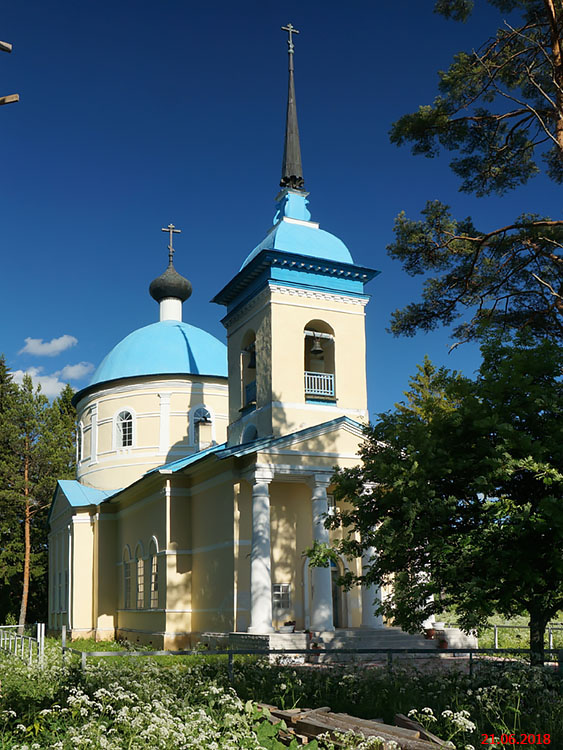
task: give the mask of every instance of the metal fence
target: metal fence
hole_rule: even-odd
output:
[[[303,657],[302,663],[330,663],[330,659],[336,657],[338,662],[343,655],[354,657],[367,656],[380,657],[389,672],[393,672],[396,657],[415,656],[440,657],[444,655],[467,656],[469,676],[473,676],[476,661],[482,656],[503,654],[508,655],[530,656],[530,649],[491,649],[453,648],[439,649],[433,648],[359,649],[341,648],[333,649],[250,649],[204,650],[199,649],[183,650],[119,651],[82,651],[66,646],[66,640],[63,640],[62,649],[63,665],[67,654],[79,655],[82,670],[86,670],[88,658],[102,658],[125,657],[138,658],[156,656],[226,656],[228,660],[228,675],[232,683],[234,675],[234,656],[258,656],[278,659],[288,656],[298,656]],[[546,649],[544,653],[553,655],[556,669],[563,687],[563,650]]]
[[[499,630],[504,629],[519,629],[529,631],[529,627],[525,625],[505,625],[493,625],[486,629],[492,628],[494,632],[494,648],[499,649]],[[553,633],[559,631],[563,631],[563,623],[556,623],[547,625],[546,631],[548,638],[548,647],[550,651],[554,649]]]
[[[31,664],[34,659],[42,666],[44,662],[45,623],[38,623],[34,626],[30,627],[35,630],[35,636],[25,634],[25,628],[30,629],[29,626],[9,625],[0,626],[0,649],[6,652],[14,655]]]

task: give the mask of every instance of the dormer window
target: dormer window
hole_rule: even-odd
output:
[[[115,441],[117,449],[121,448],[130,447],[133,445],[133,416],[130,410],[123,410],[116,416],[115,431]]]
[[[335,400],[335,381],[334,330],[323,321],[315,320],[306,325],[304,332],[304,390],[306,400]]]

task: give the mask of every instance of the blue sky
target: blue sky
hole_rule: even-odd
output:
[[[434,361],[471,374],[478,365],[478,349],[465,345],[448,354],[450,342],[446,331],[399,339],[386,332],[391,311],[419,297],[420,279],[411,279],[386,254],[395,216],[402,210],[415,219],[429,198],[449,203],[458,217],[471,215],[482,230],[506,223],[525,211],[557,216],[561,208],[557,189],[541,176],[506,197],[477,199],[458,192],[459,182],[448,169],[449,155],[430,161],[388,143],[390,123],[436,96],[437,70],[447,68],[455,51],[480,45],[502,19],[484,0],[476,0],[476,12],[467,24],[450,23],[432,13],[432,0],[396,0],[392,3],[336,2],[332,0],[215,2],[120,0],[75,1],[5,0],[0,17],[0,38],[15,45],[12,55],[0,54],[0,95],[20,93],[21,102],[0,108],[2,291],[0,348],[13,372],[31,371],[51,396],[66,379],[77,389],[87,384],[90,371],[118,341],[134,329],[158,320],[158,307],[148,294],[148,285],[167,265],[166,235],[159,230],[171,222],[183,230],[176,241],[175,267],[192,281],[194,293],[184,306],[184,320],[224,339],[221,308],[209,303],[271,226],[281,167],[286,88],[286,34],[279,29],[290,20],[301,32],[296,39],[296,86],[305,180],[313,219],[345,241],[356,262],[382,271],[367,289],[372,296],[367,312],[369,398],[371,413],[392,409],[426,352]]]

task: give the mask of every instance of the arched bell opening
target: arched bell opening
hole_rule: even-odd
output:
[[[319,320],[312,320],[304,328],[304,382],[305,396],[307,400],[326,399],[335,400],[335,342],[334,331],[326,322]]]
[[[256,338],[254,330],[249,330],[245,334],[242,340],[241,355],[241,381],[242,397],[241,401],[243,407],[255,406],[256,402],[256,374],[257,370],[256,359]]]

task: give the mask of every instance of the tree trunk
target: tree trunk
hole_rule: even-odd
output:
[[[530,632],[530,662],[532,666],[543,666],[545,657],[544,646],[545,632],[548,620],[544,615],[540,615],[531,612],[529,624]]]
[[[563,162],[563,53],[558,18],[561,14],[561,10],[556,8],[553,0],[544,0],[544,4],[548,16],[550,32],[552,52],[553,70],[553,76],[556,87],[556,97],[555,136],[559,150],[559,157]]]
[[[22,597],[20,611],[18,626],[18,633],[23,634],[26,617],[29,591],[30,567],[30,556],[31,548],[30,535],[31,513],[29,493],[29,466],[28,443],[27,439],[25,445],[26,451],[26,455],[24,459],[24,495],[25,499],[24,524],[24,557]]]

